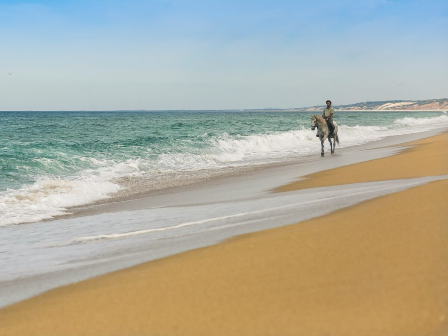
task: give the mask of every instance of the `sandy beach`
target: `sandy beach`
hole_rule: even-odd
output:
[[[402,146],[407,149],[400,155],[394,156],[387,159],[369,161],[350,166],[320,172],[307,176],[302,177],[299,181],[279,187],[275,191],[280,192],[334,185],[348,184],[373,181],[413,178],[424,176],[448,174],[448,155],[445,147],[448,140],[446,132],[445,134],[417,141],[407,143]]]
[[[0,335],[230,335],[244,335],[413,336],[442,336],[448,334],[448,207],[448,181],[445,177],[439,180],[361,202],[316,218],[289,225],[236,237],[219,244],[182,253],[56,289],[0,310]],[[404,144],[396,155],[369,160],[303,176],[300,180],[274,189],[283,194],[305,189],[379,181],[448,175],[448,132],[436,136]]]

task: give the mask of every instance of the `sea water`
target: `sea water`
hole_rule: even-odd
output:
[[[293,160],[320,152],[320,146],[310,126],[310,112],[193,111],[122,111],[118,112],[0,112],[0,226],[38,222],[69,212],[70,207],[88,204],[109,198],[189,183],[218,175],[227,169],[239,170],[249,167]],[[334,119],[339,125],[340,147],[354,146],[396,135],[408,134],[448,126],[448,116],[442,112],[336,112]]]
[[[1,138],[0,159],[0,307],[7,305],[56,287],[129,266],[216,243],[237,235],[307,220],[362,201],[422,184],[448,176],[433,176],[407,180],[383,181],[281,193],[265,192],[277,186],[294,180],[301,175],[320,170],[320,143],[310,129],[311,113],[211,111],[132,112],[0,112]],[[324,158],[326,169],[393,154],[394,148],[380,148],[364,151],[360,145],[396,135],[410,134],[406,138],[419,138],[411,134],[432,130],[426,136],[448,128],[448,115],[438,112],[337,112],[335,118],[339,126],[340,147],[353,147],[337,151],[338,155]],[[72,211],[70,207],[102,201],[123,201],[121,196],[205,180],[213,180],[206,189],[201,183],[194,187],[171,189],[141,200],[141,207],[135,207],[136,200],[109,211],[70,218],[56,216]],[[216,177],[229,170],[238,174],[217,182]],[[237,173],[260,166],[271,168],[254,171],[250,175]]]

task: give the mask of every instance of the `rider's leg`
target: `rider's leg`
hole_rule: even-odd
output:
[[[329,128],[330,134],[332,135],[335,128],[333,122],[333,118],[330,118],[327,120],[327,124]]]

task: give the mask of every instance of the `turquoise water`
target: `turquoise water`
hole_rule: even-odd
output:
[[[252,112],[174,111],[170,112],[0,112],[0,132],[2,141],[0,147],[0,225],[14,224],[41,220],[64,212],[67,207],[88,203],[107,197],[128,186],[120,182],[124,179],[144,179],[151,182],[173,177],[182,178],[181,172],[191,174],[206,170],[212,171],[232,167],[238,167],[282,161],[316,153],[321,150],[310,128],[310,112],[293,113],[289,112]],[[394,135],[417,132],[448,125],[448,117],[442,112],[337,112],[334,120],[338,123],[342,147],[356,145]],[[147,183],[149,190],[152,183]]]

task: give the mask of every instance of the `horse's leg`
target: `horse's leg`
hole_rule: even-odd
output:
[[[322,138],[321,143],[321,157],[325,156],[324,155],[324,141]]]
[[[331,150],[331,154],[335,153],[334,152],[334,145],[330,138],[328,138],[330,143]]]
[[[337,131],[335,130],[335,135],[333,141],[333,154],[335,153],[336,141],[337,137],[337,133],[336,133]]]

